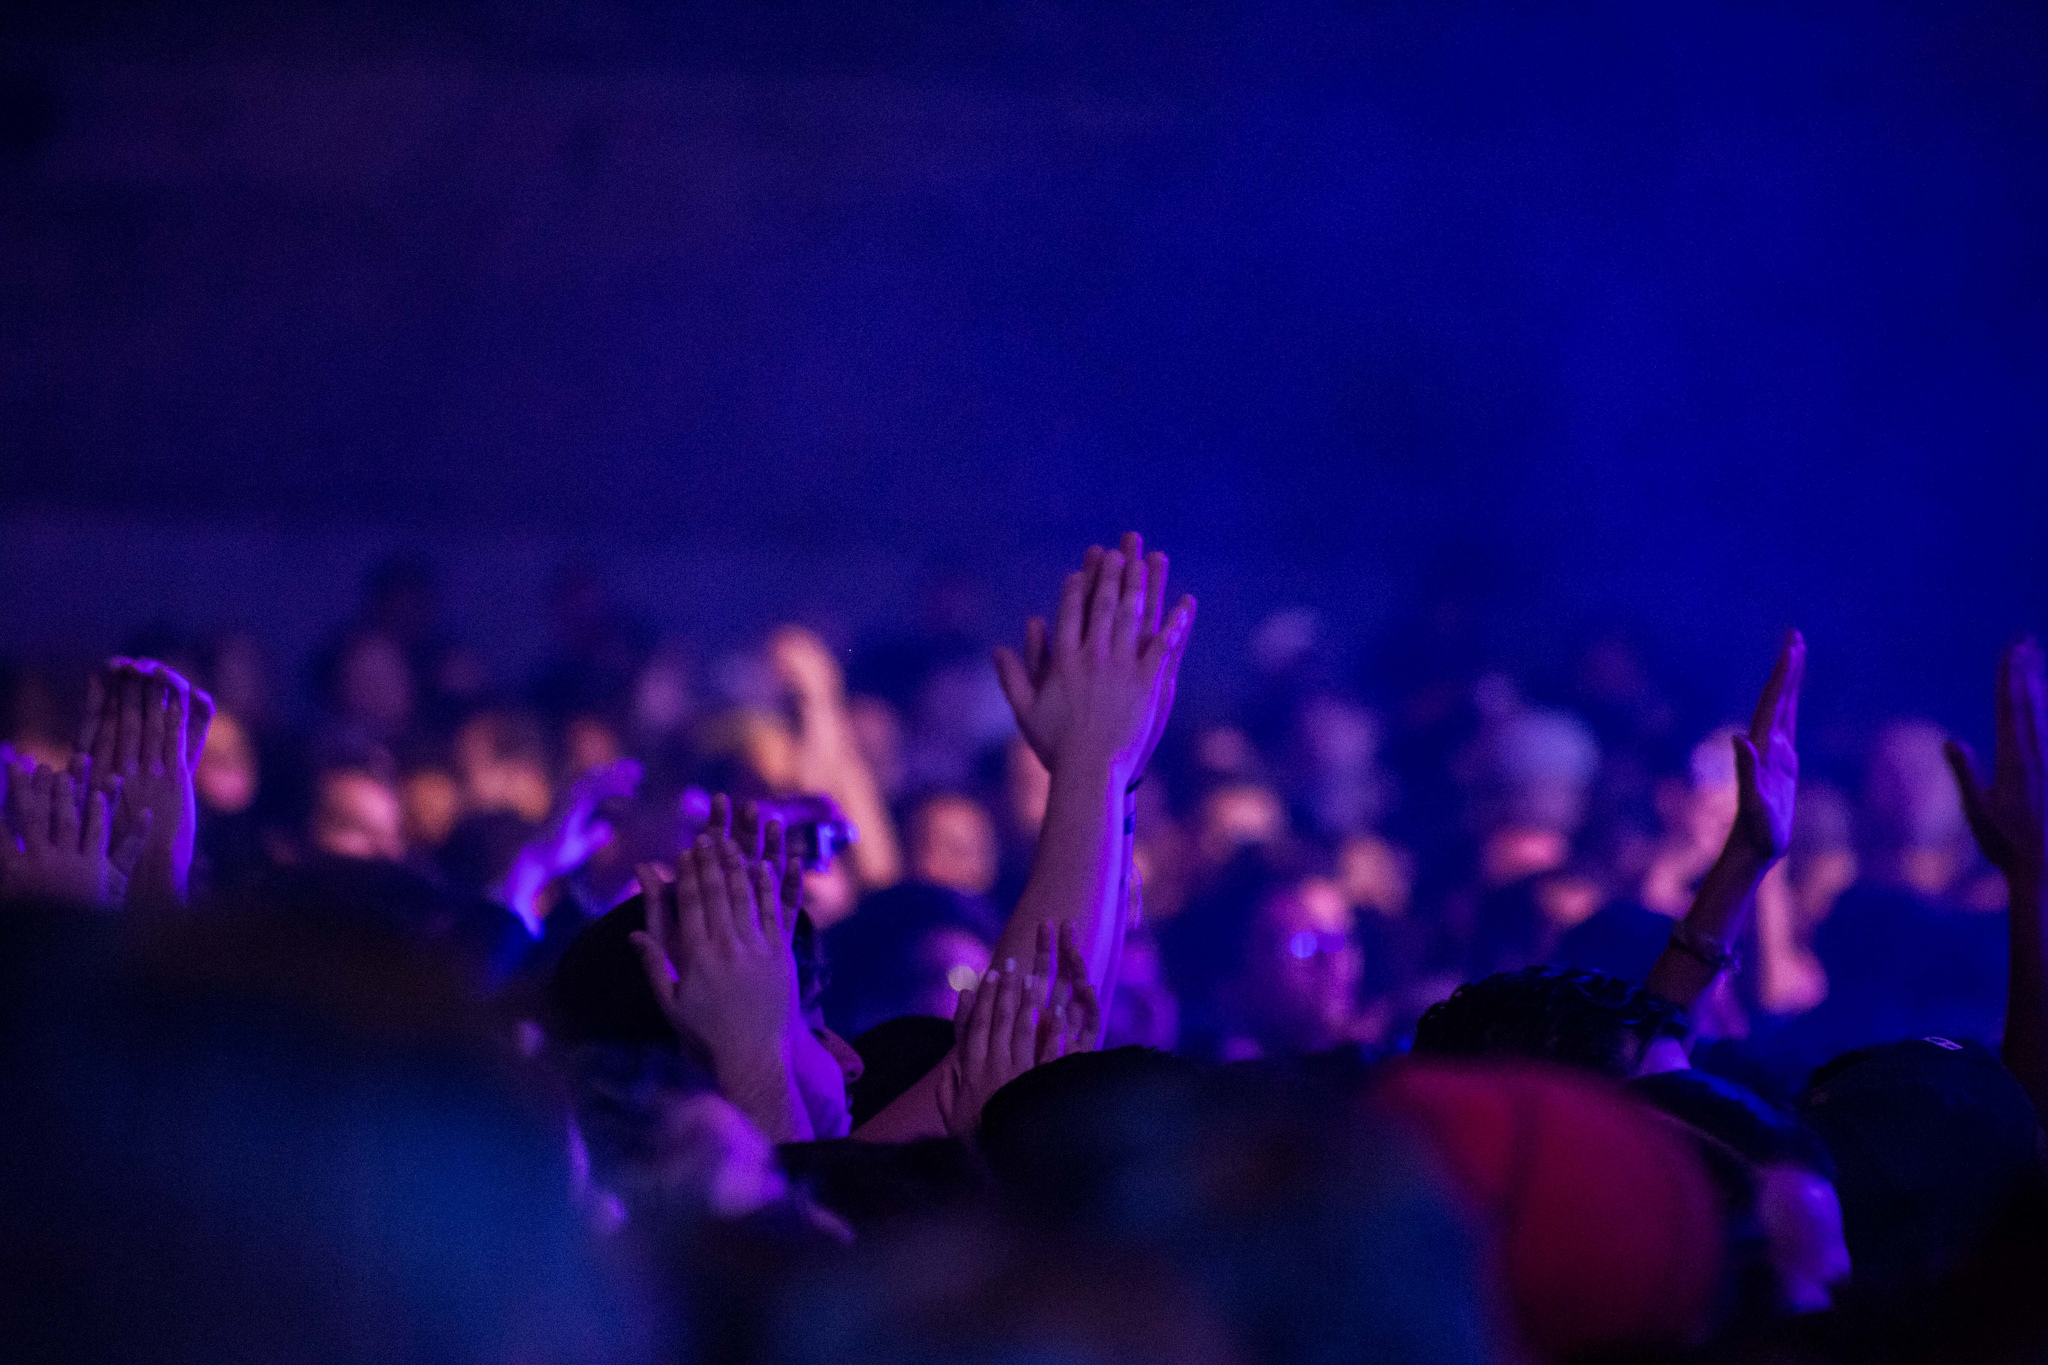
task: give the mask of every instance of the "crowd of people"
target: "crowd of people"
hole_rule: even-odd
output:
[[[1454,611],[1421,621],[1369,676],[1335,666],[1306,614],[1279,613],[1254,636],[1242,704],[1192,721],[1173,712],[1197,602],[1170,589],[1168,558],[1131,535],[1089,551],[1015,645],[994,649],[943,617],[842,651],[795,624],[712,661],[637,628],[585,574],[563,580],[550,662],[522,687],[494,679],[442,618],[430,573],[396,561],[319,659],[302,706],[248,635],[158,632],[78,678],[24,661],[8,670],[0,811],[0,1356],[90,1361],[1702,1361],[2015,1361],[2048,1358],[2048,936],[2048,691],[2039,647],[2016,643],[1998,666],[1991,764],[1923,720],[1883,726],[1858,773],[1800,774],[1798,719],[1808,646],[1789,632],[1748,722],[1698,733],[1623,639],[1599,640],[1548,702],[1487,666]]]

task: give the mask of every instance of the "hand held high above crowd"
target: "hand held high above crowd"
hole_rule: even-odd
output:
[[[1195,616],[1196,600],[1184,594],[1168,616],[1161,616],[1168,565],[1163,553],[1143,554],[1141,539],[1133,532],[1116,551],[1090,547],[1082,569],[1067,576],[1052,629],[1039,617],[1028,622],[1023,656],[1004,646],[993,652],[998,676],[1024,736],[1049,771],[1074,763],[1102,763],[1128,781],[1136,779],[1157,743],[1170,708],[1177,672]]]
[[[1949,740],[1945,752],[1958,785],[1971,830],[1985,858],[2011,875],[2039,881],[2048,873],[2048,684],[2044,684],[2043,652],[2038,642],[2030,638],[2010,646],[2001,662],[1995,698],[1995,747],[1992,780],[1984,783],[1973,751],[1961,741]]]
[[[1792,629],[1787,636],[1757,704],[1747,733],[1733,737],[1738,785],[1738,811],[1728,844],[1766,864],[1781,858],[1790,846],[1799,767],[1796,745],[1798,710],[1806,660],[1806,645],[1801,633]]]

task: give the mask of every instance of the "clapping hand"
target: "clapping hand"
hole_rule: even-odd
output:
[[[1163,729],[1197,604],[1184,594],[1169,616],[1162,616],[1167,570],[1165,555],[1143,553],[1141,538],[1132,533],[1118,550],[1089,549],[1082,570],[1067,576],[1052,630],[1041,617],[1028,621],[1023,655],[1003,646],[993,653],[998,677],[1025,739],[1050,771],[1073,758],[1106,760],[1127,783],[1141,772]]]
[[[631,935],[660,1008],[679,1036],[705,1053],[722,1090],[772,1138],[780,1141],[811,1137],[811,1126],[791,1073],[790,1026],[798,1011],[797,980],[785,912],[792,904],[779,879],[765,862],[748,860],[722,828],[706,831],[678,858],[672,882],[650,867],[641,869],[648,928]]]
[[[96,908],[110,908],[120,902],[127,883],[126,869],[133,867],[151,818],[145,811],[117,854],[111,851],[110,798],[100,791],[85,791],[69,773],[10,764],[5,787],[9,831],[0,831],[0,893],[10,897],[44,896]]]
[[[1733,737],[1738,784],[1738,812],[1729,841],[1765,864],[1784,856],[1790,844],[1799,767],[1796,745],[1797,715],[1807,649],[1799,631],[1790,630],[1754,712],[1748,733]]]
[[[1996,699],[1994,772],[1990,784],[1983,782],[1970,748],[1958,741],[1950,740],[1945,752],[1959,787],[1971,830],[1984,856],[2008,874],[2038,883],[2048,868],[2048,706],[2042,649],[2030,638],[2008,648],[2001,663]]]
[[[128,884],[128,897],[173,904],[186,898],[199,818],[193,777],[215,711],[212,697],[169,667],[157,661],[116,658],[92,677],[73,772],[109,803],[116,846],[139,839],[141,851]]]
[[[956,1008],[954,1049],[939,1077],[938,1104],[947,1133],[967,1139],[978,1126],[982,1107],[998,1089],[1036,1064],[1040,1018],[1037,978],[1019,971],[1016,960],[1007,958],[999,968],[991,967],[979,985],[960,991]]]
[[[1104,1035],[1103,1017],[1097,990],[1090,982],[1088,971],[1071,923],[1062,923],[1058,929],[1058,958],[1057,979],[1052,988],[1050,1003],[1040,1034],[1037,1059],[1041,1063],[1072,1053],[1099,1050]],[[1046,937],[1049,926],[1041,927],[1041,939]]]
[[[977,1129],[983,1106],[996,1091],[1031,1068],[1074,1052],[1096,1050],[1101,1042],[1101,1012],[1070,924],[1059,926],[1057,968],[1053,925],[1039,925],[1034,963],[1022,973],[1013,958],[988,971],[979,985],[960,991],[956,1008],[954,1048],[938,1077],[938,1105],[948,1134],[966,1139]]]

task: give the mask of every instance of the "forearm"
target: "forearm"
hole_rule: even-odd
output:
[[[906,1142],[929,1138],[942,1138],[948,1135],[938,1098],[938,1076],[948,1067],[954,1064],[954,1053],[950,1050],[934,1067],[882,1110],[851,1134],[857,1140],[877,1142]]]
[[[1135,831],[1128,817],[1131,806],[1127,793],[1125,831],[1121,840],[1121,869],[1114,924],[1102,980],[1098,990],[1098,1000],[1105,1038],[1110,1017],[1126,941],[1134,920],[1136,871],[1135,866]]]
[[[1728,953],[1743,929],[1746,907],[1772,860],[1762,858],[1732,838],[1704,877],[1682,922],[1683,932],[1699,946],[1713,953]],[[1667,944],[1643,984],[1651,993],[1689,1010],[1720,974],[1716,968],[1675,944]]]
[[[799,720],[802,766],[807,786],[833,798],[861,835],[846,853],[864,890],[880,889],[895,884],[903,875],[901,850],[892,819],[880,788],[855,742],[841,698],[811,698],[802,703]]]
[[[1076,941],[1087,956],[1091,983],[1102,989],[1120,919],[1125,781],[1111,761],[1065,761],[1054,770],[1044,823],[1028,882],[1001,936],[994,958],[1030,961],[1040,923],[1072,922]]]
[[[1781,863],[1764,876],[1756,891],[1757,992],[1760,1004],[1768,1012],[1782,1014],[1800,1013],[1817,1005],[1826,995],[1826,976],[1819,963],[1799,940],[1793,894]]]
[[[2037,870],[2008,872],[2010,949],[2008,997],[2002,1054],[2005,1064],[2027,1090],[2044,1122],[2048,1122],[2048,930],[2048,880]]]
[[[713,1071],[721,1092],[774,1143],[812,1140],[814,1135],[785,1045],[778,1038],[776,1047],[748,1056],[729,1049],[724,1055],[714,1050]]]

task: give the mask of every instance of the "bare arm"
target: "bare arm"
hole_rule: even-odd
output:
[[[2044,1122],[2048,1122],[2048,930],[2048,750],[2048,694],[2040,645],[2030,638],[2011,647],[2002,660],[1996,699],[1996,746],[1993,779],[1987,788],[1966,745],[1951,741],[1947,749],[1973,833],[1984,855],[2002,870],[2008,884],[2010,946],[2008,1000],[2002,1055],[2007,1066],[2026,1088]]]
[[[1644,982],[1650,992],[1689,1010],[1725,969],[1760,881],[1789,847],[1798,770],[1795,742],[1798,705],[1806,652],[1803,638],[1794,630],[1788,636],[1757,705],[1748,734],[1734,737],[1739,793],[1738,814],[1725,846],[1703,879],[1691,905]]]
[[[1123,926],[1125,819],[1130,786],[1143,769],[1163,729],[1195,610],[1193,598],[1184,597],[1167,618],[1162,615],[1166,563],[1163,555],[1146,556],[1135,534],[1116,551],[1090,550],[1083,570],[1067,577],[1053,631],[1036,619],[1028,627],[1024,658],[1004,649],[996,655],[999,676],[1024,734],[1053,775],[1047,813],[1029,881],[997,944],[995,963],[1031,961],[1043,927],[1070,921],[1090,988],[1098,993],[1107,979]],[[895,1141],[944,1133],[937,1081],[949,1065],[942,1064],[859,1130],[863,1139]]]
[[[875,890],[895,884],[903,875],[900,845],[886,801],[853,736],[840,669],[821,639],[802,627],[784,626],[771,639],[768,652],[771,663],[794,698],[798,715],[798,738],[802,780],[806,789],[832,797],[859,831],[859,839],[846,853],[863,890]]]

